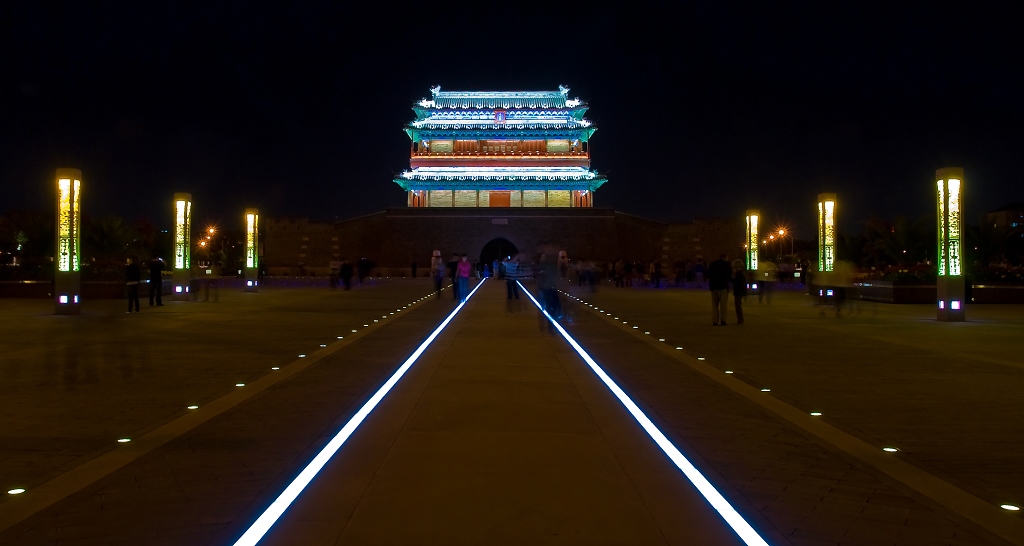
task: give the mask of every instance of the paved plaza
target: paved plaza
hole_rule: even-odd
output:
[[[1024,518],[999,506],[1024,504],[1024,422],[1019,413],[1024,380],[1023,306],[971,306],[966,323],[937,323],[933,306],[857,303],[837,314],[801,293],[778,291],[770,303],[747,298],[745,325],[736,325],[730,306],[727,327],[712,327],[707,291],[602,288],[595,292],[564,284],[562,326],[769,545],[937,545],[1024,544]],[[353,415],[456,307],[449,289],[434,299],[428,279],[384,279],[345,292],[319,287],[269,287],[256,294],[223,288],[216,302],[177,302],[127,315],[120,300],[86,302],[81,317],[53,316],[50,301],[0,299],[0,489],[27,491],[0,496],[0,545],[226,545],[234,543]],[[524,294],[518,306],[507,306],[503,281],[486,281],[264,537],[260,544],[743,544],[733,531]]]

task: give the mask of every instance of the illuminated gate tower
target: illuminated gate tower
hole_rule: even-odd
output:
[[[407,191],[408,207],[593,207],[593,192],[607,180],[590,169],[589,139],[597,129],[583,117],[588,107],[578,99],[567,99],[568,87],[560,86],[558,91],[516,91],[474,92],[442,91],[436,86],[431,88],[432,98],[419,101],[413,108],[417,118],[404,128],[412,141],[410,168],[393,181]]]

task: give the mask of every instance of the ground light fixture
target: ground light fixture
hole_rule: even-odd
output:
[[[1020,511],[1021,509],[1019,506],[1011,504],[1001,504],[1000,507],[1006,510],[1011,511]],[[20,490],[23,491],[25,490]]]
[[[570,335],[545,311],[534,297],[518,280],[517,282],[524,292],[535,305],[623,405],[626,409],[669,458],[681,471],[747,546],[769,546],[766,542],[706,478],[667,438],[635,403]]]
[[[9,490],[6,492],[11,495],[16,495],[24,493],[26,490],[23,488],[17,488]]]
[[[724,373],[728,374],[732,374],[735,373],[731,370],[725,370],[725,372]]]
[[[243,387],[246,385],[243,383],[236,383],[235,386],[238,387]]]
[[[759,390],[762,392],[769,392],[772,390],[769,388],[763,388]]]
[[[119,443],[128,443],[132,440],[129,438],[121,438],[116,441]]]
[[[810,415],[813,416],[820,416],[823,414],[820,412],[810,412]]]
[[[189,410],[194,410],[199,408],[199,406],[197,405],[191,405],[186,408]]]
[[[883,447],[882,449],[883,451],[892,453],[900,451],[897,448],[893,447]]]
[[[465,301],[458,304],[455,308],[354,415],[243,534],[233,546],[251,546],[258,543],[290,505],[355,431],[358,427],[395,385],[470,299],[486,280],[481,280],[467,296]]]
[[[706,360],[705,357],[697,357],[699,361],[703,361]]]
[[[280,370],[280,367],[272,367],[271,370],[275,371]]]

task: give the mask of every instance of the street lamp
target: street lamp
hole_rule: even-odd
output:
[[[787,233],[786,229],[781,227],[778,231],[780,238],[784,237]],[[792,234],[788,234],[791,241],[791,255],[795,254],[794,249],[793,237]]]

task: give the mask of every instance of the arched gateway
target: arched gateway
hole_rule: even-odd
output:
[[[512,243],[506,239],[502,238],[495,238],[485,244],[480,254],[480,261],[484,264],[491,264],[495,260],[503,260],[510,256],[518,253],[517,247]]]

